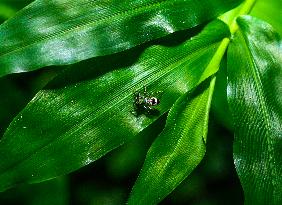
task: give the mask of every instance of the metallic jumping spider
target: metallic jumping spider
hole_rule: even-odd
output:
[[[134,114],[137,116],[144,114],[148,116],[158,115],[159,113],[159,111],[153,107],[160,103],[160,101],[157,97],[153,96],[161,92],[153,93],[148,93],[146,87],[144,87],[144,91],[142,93],[138,92],[137,91],[134,95],[134,110],[135,108]]]

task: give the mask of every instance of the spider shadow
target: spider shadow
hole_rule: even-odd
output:
[[[140,106],[140,107],[135,105],[134,103],[134,111],[132,111],[132,113],[135,117],[139,118],[138,117],[144,116],[143,115],[149,118],[154,118],[160,116],[161,113],[160,112],[158,109],[154,108],[149,109],[149,110]]]

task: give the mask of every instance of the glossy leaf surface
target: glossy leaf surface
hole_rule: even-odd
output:
[[[93,57],[110,54],[130,48],[147,41],[167,35],[176,31],[194,27],[198,25],[214,18],[239,4],[242,0],[210,0],[212,1],[200,0],[196,1],[190,0],[120,0],[82,0],[78,1],[68,0],[54,0],[50,1],[42,0],[37,0],[19,12],[16,16],[0,26],[0,76],[12,73],[26,72],[50,65],[62,65],[69,64]]]
[[[234,142],[234,157],[236,168],[244,190],[246,204],[282,204],[282,157],[281,153],[282,149],[282,88],[281,84],[282,80],[282,57],[281,59],[282,48],[281,39],[269,24],[255,18],[248,16],[243,16],[238,19],[239,30],[228,50],[228,98],[229,104],[234,120],[235,141]]]
[[[214,77],[210,84],[206,82],[191,93],[188,93],[179,98],[173,106],[169,113],[165,128],[152,145],[148,152],[146,159],[140,174],[133,188],[133,190],[128,202],[129,205],[145,204],[149,205],[158,203],[180,184],[194,169],[201,161],[206,151],[206,145],[205,145],[207,134],[209,110],[215,81]]]
[[[64,174],[68,173],[92,162],[135,136],[170,108],[176,99],[216,72],[218,68],[210,66],[222,39],[231,35],[226,25],[218,20],[209,24],[200,34],[176,46],[160,45],[154,45],[145,50],[138,53],[138,49],[115,55],[97,58],[91,61],[75,65],[60,75],[48,86],[38,94],[14,120],[10,125],[0,142],[0,190],[2,191],[18,183],[29,182],[29,183],[38,182]],[[145,85],[149,91],[162,91],[155,95],[162,101],[158,107],[159,115],[153,116],[140,115],[136,117],[133,113],[133,92],[142,92]],[[124,58],[129,60],[124,62]]]

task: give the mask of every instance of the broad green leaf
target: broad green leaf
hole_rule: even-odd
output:
[[[205,145],[207,134],[209,110],[215,81],[214,77],[210,83],[206,83],[202,86],[199,87],[191,93],[188,93],[179,98],[170,110],[165,128],[152,145],[148,152],[147,156],[140,174],[133,188],[128,204],[137,205],[137,204],[144,205],[156,204],[159,202],[177,187],[194,169],[201,161],[204,156],[206,148]]]
[[[230,36],[229,28],[222,22],[217,20],[211,23],[199,34],[177,46],[159,45],[153,45],[140,54],[137,48],[128,52],[94,59],[91,61],[78,64],[66,70],[44,89],[38,93],[35,97],[17,117],[13,120],[0,142],[0,190],[2,191],[16,184],[26,182],[31,183],[38,182],[64,174],[68,173],[92,162],[104,155],[108,152],[131,139],[144,129],[170,108],[177,98],[193,88],[217,71],[216,61],[222,54],[221,40]],[[157,109],[161,112],[159,116],[151,116],[141,115],[137,117],[132,113],[134,109],[133,102],[134,97],[133,93],[137,91],[142,92],[145,85],[149,91],[162,91],[156,97],[160,98],[161,102]]]
[[[277,205],[282,203],[282,132],[282,100],[281,96],[282,88],[282,48],[281,39],[269,24],[255,18],[248,16],[243,16],[238,19],[239,30],[236,34],[234,39],[228,50],[228,98],[229,104],[234,120],[235,141],[234,142],[234,158],[237,171],[244,190],[246,204],[255,204],[259,205],[268,204]]]
[[[93,57],[115,53],[130,48],[147,41],[167,35],[176,31],[194,27],[210,20],[225,12],[239,4],[243,0],[210,0],[212,1],[200,0],[196,1],[192,0],[121,0],[82,0],[78,1],[68,0],[54,0],[50,1],[42,0],[37,0],[19,12],[16,16],[0,26],[0,77],[12,73],[25,72],[52,65],[61,65],[70,64]]]

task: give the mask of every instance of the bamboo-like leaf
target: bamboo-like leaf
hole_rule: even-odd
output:
[[[234,118],[235,141],[234,142],[234,157],[236,168],[244,190],[246,204],[254,204],[258,205],[268,204],[277,205],[282,203],[282,157],[281,153],[282,149],[282,100],[281,96],[282,90],[282,48],[281,39],[269,24],[255,18],[248,16],[243,16],[238,19],[239,30],[228,50],[228,99],[230,108]]]
[[[93,57],[115,53],[130,48],[147,41],[167,35],[176,31],[193,27],[212,19],[239,4],[243,0],[214,0],[210,1],[202,0],[134,0],[81,0],[77,1],[71,0],[37,0],[18,13],[15,17],[0,26],[0,77],[12,73],[24,72],[33,70],[50,65],[60,65],[69,64]]]
[[[194,169],[201,161],[205,153],[206,148],[205,145],[207,134],[209,110],[215,82],[215,78],[213,78],[210,83],[205,82],[205,84],[195,90],[191,93],[188,93],[179,98],[173,106],[169,113],[165,129],[163,131],[154,142],[149,150],[144,164],[140,174],[133,188],[132,193],[127,204],[142,205],[144,204],[149,205],[158,203],[180,184]]]
[[[10,125],[0,142],[0,190],[2,191],[16,184],[26,182],[31,183],[38,182],[64,174],[68,173],[92,162],[135,136],[160,116],[133,115],[133,92],[142,91],[145,85],[149,91],[163,91],[156,96],[160,98],[161,102],[158,108],[160,115],[167,111],[178,97],[190,90],[217,71],[217,67],[211,66],[216,64],[212,60],[217,59],[222,39],[230,36],[228,27],[219,20],[211,23],[199,34],[177,46],[154,45],[147,49],[139,56],[136,50],[122,54],[96,58],[93,63],[87,61],[85,67],[82,63],[68,69],[60,75],[47,87],[38,93],[35,97]],[[122,62],[125,58],[128,62]]]

